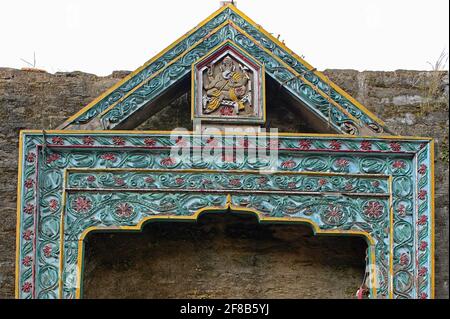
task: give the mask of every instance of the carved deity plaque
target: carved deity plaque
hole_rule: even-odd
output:
[[[194,118],[201,119],[206,122],[210,121],[235,124],[264,123],[264,98],[263,93],[264,80],[263,67],[240,51],[232,46],[227,44],[207,57],[202,61],[198,62],[194,67],[195,76],[193,85],[194,89]]]

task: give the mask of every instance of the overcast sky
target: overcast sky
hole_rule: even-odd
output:
[[[219,7],[220,0],[0,0],[0,67],[10,67],[19,68],[28,66],[20,58],[32,62],[34,50],[36,54],[36,66],[52,73],[60,71],[82,71],[106,76],[115,70],[134,70],[195,26]],[[431,68],[427,62],[435,62],[443,50],[449,51],[449,0],[245,0],[237,0],[238,7],[259,24],[276,36],[280,34],[287,46],[320,70],[331,68],[348,68],[360,70],[390,70],[405,69],[426,70]]]

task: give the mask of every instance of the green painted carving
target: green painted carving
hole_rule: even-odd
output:
[[[364,128],[374,134],[389,132],[374,115],[339,92],[327,81],[320,77],[299,59],[284,47],[268,36],[241,13],[233,6],[227,6],[193,32],[184,37],[172,48],[148,64],[128,80],[101,99],[83,110],[80,114],[70,119],[65,125],[83,125],[95,118],[99,119],[105,129],[112,129],[125,121],[131,115],[191,72],[191,66],[214,48],[228,40],[237,46],[265,66],[266,72],[293,95],[305,104],[310,110],[332,126],[337,132],[356,135]]]
[[[197,213],[210,210],[225,211],[229,208],[257,213],[265,221],[303,222],[312,224],[317,233],[365,235],[369,239],[370,257],[375,263],[371,273],[378,279],[378,284],[371,293],[371,297],[386,298],[431,298],[433,294],[433,144],[427,139],[374,138],[370,139],[329,136],[285,136],[270,141],[253,136],[229,138],[180,134],[147,134],[135,132],[113,133],[93,133],[47,132],[45,140],[41,132],[22,133],[19,192],[18,263],[17,296],[21,298],[79,298],[83,238],[90,229],[109,231],[124,229],[138,229],[146,219],[195,219]],[[187,153],[173,154],[179,147],[190,145],[209,152],[212,145],[234,146],[236,152],[243,151],[242,156],[228,157],[220,152],[209,160]],[[278,147],[278,158],[252,161],[248,155],[252,145]],[[275,164],[276,170],[271,174],[266,174]]]

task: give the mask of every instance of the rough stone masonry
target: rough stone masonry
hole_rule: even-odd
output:
[[[87,244],[85,283],[85,297],[97,298],[108,297],[142,298],[225,297],[319,298],[323,297],[352,298],[363,277],[365,243],[357,239],[341,238],[337,239],[314,237],[309,228],[270,226],[258,226],[255,220],[240,216],[231,218],[207,216],[196,225],[153,225],[146,227],[143,234],[94,235]],[[17,160],[18,156],[18,134],[21,129],[51,129],[56,127],[130,72],[114,72],[111,76],[101,77],[79,72],[50,74],[45,72],[0,68],[0,115],[3,120],[0,126],[0,199],[2,206],[0,221],[0,298],[14,298]],[[449,169],[448,72],[397,71],[393,72],[359,72],[351,70],[327,70],[325,74],[387,123],[390,128],[399,135],[434,137],[436,141],[436,298],[449,298]],[[183,98],[142,125],[139,129],[154,130],[169,129],[189,124],[190,119],[187,99]],[[268,110],[273,124],[288,132],[305,132],[295,113],[281,105],[277,110]]]

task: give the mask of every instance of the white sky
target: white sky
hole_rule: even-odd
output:
[[[134,70],[195,26],[219,7],[219,0],[22,0],[0,0],[0,67],[10,67],[19,68],[28,66],[20,58],[33,62],[33,52],[36,51],[36,66],[52,73],[60,71],[82,71],[106,76],[114,70]],[[431,68],[426,62],[435,62],[443,50],[449,51],[449,0],[238,0],[238,8],[275,36],[279,34],[290,48],[320,70],[328,68],[345,68],[361,70],[387,70],[405,69],[426,70]]]

